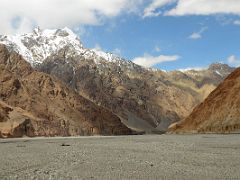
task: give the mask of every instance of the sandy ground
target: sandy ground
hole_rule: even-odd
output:
[[[167,179],[171,180],[176,179],[240,179],[240,135],[145,135],[141,136],[100,137],[59,138],[9,139],[0,139],[0,179],[101,179],[105,180],[124,179]]]

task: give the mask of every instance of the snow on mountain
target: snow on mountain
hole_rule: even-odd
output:
[[[56,53],[63,48],[67,46],[70,48],[74,48],[75,53],[81,53],[83,50],[83,46],[79,39],[71,30],[67,28],[59,29],[47,30],[49,29],[43,30],[39,29],[41,28],[36,28],[32,33],[22,34],[24,35],[19,35],[11,36],[13,35],[4,36],[0,36],[0,43],[5,44],[10,50],[14,50],[20,54],[28,61],[33,65],[35,65],[41,63],[49,56]]]
[[[224,76],[217,70],[216,69],[215,73],[221,76]]]
[[[126,71],[126,68],[131,70],[134,69],[139,69],[140,67],[140,66],[136,64],[129,60],[127,60],[116,55],[108,52],[105,52],[100,50],[94,49],[92,49],[89,51],[93,53],[93,55],[95,63],[102,66],[102,63],[103,61],[108,64],[115,64],[117,66],[124,68]],[[141,68],[143,68],[142,66]]]
[[[93,58],[98,65],[102,60],[110,62],[118,62],[119,65],[123,63],[130,63],[130,61],[126,61],[123,59],[111,53],[107,53],[99,50],[93,49],[88,49],[83,47],[83,45],[77,35],[73,31],[66,27],[62,29],[55,29],[49,30],[51,29],[42,30],[39,28],[35,28],[32,33],[29,33],[21,35],[17,35],[13,36],[13,35],[0,36],[0,43],[4,44],[10,49],[8,50],[13,50],[17,52],[23,56],[26,60],[34,66],[42,63],[46,58],[50,56],[58,53],[61,49],[66,49],[66,56],[72,56],[79,55],[85,58]]]
[[[116,55],[96,49],[88,49],[84,47],[79,38],[73,31],[66,27],[62,29],[48,29],[42,30],[38,27],[33,30],[33,32],[25,34],[19,35],[0,35],[0,43],[5,44],[11,52],[12,50],[17,52],[23,56],[32,66],[38,65],[44,62],[47,58],[51,56],[56,55],[63,49],[66,59],[71,58],[76,56],[80,56],[86,59],[93,59],[96,65],[100,68],[106,68],[114,64],[114,66],[118,66],[124,69],[134,70],[146,69],[135,64],[131,61],[124,59]],[[228,72],[228,66],[219,63],[215,63],[210,66],[209,69],[213,70],[219,75],[225,74],[225,71]],[[205,70],[200,68],[195,68],[194,71],[189,69],[179,70],[184,73],[188,73],[198,74],[198,71]],[[154,71],[160,71],[152,68],[149,68],[145,70]]]
[[[111,62],[112,61],[121,60],[123,59],[111,53],[107,53],[100,50],[94,49],[92,49],[93,53],[94,51],[96,55],[102,58]]]

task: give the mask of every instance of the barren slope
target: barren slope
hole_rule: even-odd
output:
[[[231,74],[209,95],[205,101],[195,108],[188,118],[174,125],[170,128],[170,132],[183,133],[188,132],[192,133],[207,132],[223,133],[236,132],[240,132],[240,73],[240,67]]]
[[[120,119],[109,111],[105,109],[95,105],[90,101],[82,97],[73,91],[71,90],[51,76],[41,72],[34,71],[31,66],[16,53],[9,53],[4,45],[0,45],[0,100],[13,107],[20,108],[33,116],[35,118],[24,118],[25,120],[29,119],[29,123],[33,128],[33,136],[50,136],[61,135],[63,136],[74,135],[113,134],[128,134],[131,132],[126,126],[121,123]],[[6,112],[1,113],[2,121],[8,121],[9,117],[6,116]],[[6,136],[16,136],[11,129]]]

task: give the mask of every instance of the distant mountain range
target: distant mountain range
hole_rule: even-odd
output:
[[[68,28],[52,30],[42,30],[38,28],[31,33],[13,36],[0,36],[0,43],[5,44],[10,52],[15,51],[23,56],[24,59],[29,62],[34,69],[47,74],[58,79],[63,84],[73,92],[87,99],[100,108],[104,108],[115,115],[121,120],[123,124],[136,131],[151,133],[154,132],[158,133],[165,132],[170,124],[177,122],[185,118],[190,114],[194,107],[204,100],[234,69],[224,64],[216,63],[209,66],[209,68],[203,70],[173,71],[168,72],[152,69],[147,69],[115,55],[97,50],[84,48],[78,37]]]

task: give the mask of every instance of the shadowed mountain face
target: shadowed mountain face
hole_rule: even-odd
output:
[[[156,132],[166,131],[169,125],[182,119],[188,116],[194,107],[204,100],[209,94],[234,69],[222,64],[213,64],[207,69],[199,71],[192,70],[183,72],[179,71],[165,72],[159,70],[147,69],[112,54],[92,49],[84,48],[78,37],[70,30],[68,28],[55,30],[45,30],[35,29],[33,33],[17,36],[0,36],[0,42],[6,44],[9,50],[14,50],[23,55],[26,59],[37,70],[51,75],[57,78],[78,94],[98,105],[114,113],[129,127],[137,131]]]
[[[189,117],[179,123],[173,124],[169,130],[170,132],[181,133],[197,133],[202,132],[206,133],[210,132],[219,133],[240,132],[240,110],[239,106],[240,102],[240,68],[238,68],[225,79],[223,83],[222,83],[207,97],[205,101],[196,107],[190,115]]]
[[[125,63],[119,62],[108,62],[102,58],[97,64],[92,57],[91,59],[80,56],[69,58],[64,57],[64,51],[57,55],[48,57],[38,68],[41,71],[56,76],[77,92],[95,103],[108,109],[118,115],[127,126],[139,131],[145,131],[149,132],[160,131],[165,131],[170,124],[178,121],[188,116],[194,107],[202,101],[233,69],[225,65],[219,64],[213,64],[207,70],[197,71],[192,70],[184,72],[177,71],[167,72],[149,70],[136,65],[130,62]],[[218,66],[215,68],[211,67]]]
[[[24,135],[33,136],[58,136],[81,135],[90,135],[99,134],[106,135],[129,134],[132,132],[126,126],[122,124],[119,118],[108,110],[98,106],[76,93],[54,78],[44,73],[35,71],[21,56],[14,52],[10,53],[9,52],[4,45],[0,45],[0,131],[1,136],[8,137],[19,137]]]

